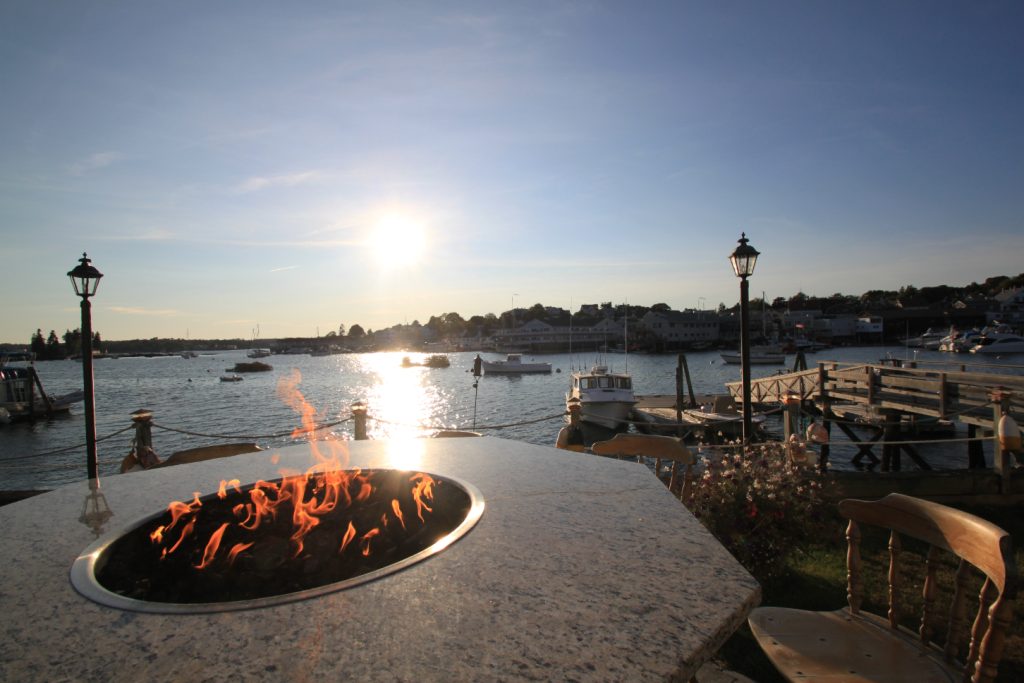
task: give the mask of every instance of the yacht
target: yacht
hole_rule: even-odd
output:
[[[915,348],[923,348],[927,350],[938,350],[941,343],[947,335],[946,331],[929,328],[919,336],[911,337],[907,337],[900,340],[901,343],[908,347]]]
[[[1024,353],[1024,337],[1006,334],[995,338],[983,336],[979,339],[977,344],[969,350],[975,354],[983,354]]]
[[[512,374],[535,373],[550,373],[552,369],[551,363],[543,362],[524,363],[522,360],[522,355],[518,353],[509,353],[505,360],[482,360],[482,368],[484,374]]]
[[[607,366],[595,365],[588,371],[576,372],[572,374],[572,386],[566,396],[567,403],[573,399],[579,400],[581,408],[581,420],[612,429],[628,424],[632,409],[637,402],[633,390],[631,376],[627,373],[609,372]]]
[[[762,364],[773,364],[780,365],[785,363],[786,359],[786,354],[777,346],[753,346],[750,350],[750,361],[751,365]],[[723,361],[727,364],[742,364],[741,350],[726,352],[720,354]]]

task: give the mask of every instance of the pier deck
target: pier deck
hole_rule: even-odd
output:
[[[850,403],[909,414],[952,420],[990,430],[994,428],[995,402],[1002,402],[1004,412],[1009,412],[1018,421],[1024,419],[1024,376],[962,370],[937,370],[870,364],[849,365],[832,362],[819,364],[817,368],[756,379],[751,382],[751,399],[754,404],[779,404],[794,396],[802,402],[812,402],[822,409],[829,408],[838,403]],[[737,404],[743,401],[741,382],[736,381],[726,385]]]

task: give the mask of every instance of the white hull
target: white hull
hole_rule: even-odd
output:
[[[582,403],[580,417],[582,421],[602,426],[611,429],[616,429],[629,421],[635,401],[594,401]]]
[[[980,343],[970,349],[970,352],[976,354],[1001,354],[1008,353],[1013,354],[1024,353],[1024,338],[1010,335],[1006,335],[996,339],[990,340],[983,339]]]
[[[625,373],[609,373],[605,366],[596,366],[589,372],[574,373],[572,387],[566,395],[567,402],[578,399],[580,406],[580,417],[582,421],[613,429],[628,423],[634,406],[637,402],[632,387],[631,377]]]
[[[481,365],[484,374],[513,374],[536,373],[550,373],[552,369],[551,364],[546,362],[536,363],[523,363],[519,354],[509,354],[506,360],[500,361],[482,361]]]
[[[781,353],[750,353],[750,365],[759,364],[784,364],[786,360],[785,354]],[[742,364],[740,352],[734,353],[724,353],[720,354],[723,361],[728,364]]]

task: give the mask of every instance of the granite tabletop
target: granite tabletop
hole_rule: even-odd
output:
[[[310,599],[251,610],[205,614],[146,614],[103,606],[81,596],[68,581],[71,565],[97,537],[80,519],[90,490],[86,480],[0,509],[0,612],[3,616],[0,680],[147,680],[382,680],[598,680],[602,681],[687,680],[739,626],[761,597],[758,584],[644,466],[493,437],[346,442],[350,466],[420,470],[471,482],[484,496],[484,513],[470,533],[436,555],[384,578]],[[275,478],[282,467],[303,471],[312,461],[309,444],[193,464],[104,478],[101,490],[113,515],[101,531],[100,540],[133,526],[168,503],[215,491],[221,479],[238,478],[244,483]]]

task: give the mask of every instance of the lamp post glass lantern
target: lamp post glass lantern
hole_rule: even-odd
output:
[[[749,312],[749,286],[747,278],[753,274],[759,252],[749,244],[744,232],[741,236],[737,246],[729,258],[736,276],[740,278],[741,350],[741,356],[743,435],[743,443],[748,444],[752,435],[751,378],[750,365]]]
[[[98,477],[97,455],[95,425],[95,402],[93,376],[93,363],[91,309],[89,298],[95,294],[98,288],[99,281],[104,275],[93,266],[84,251],[78,266],[67,273],[71,281],[76,295],[81,296],[81,344],[85,414],[87,461],[87,470],[89,479],[95,481]]]

